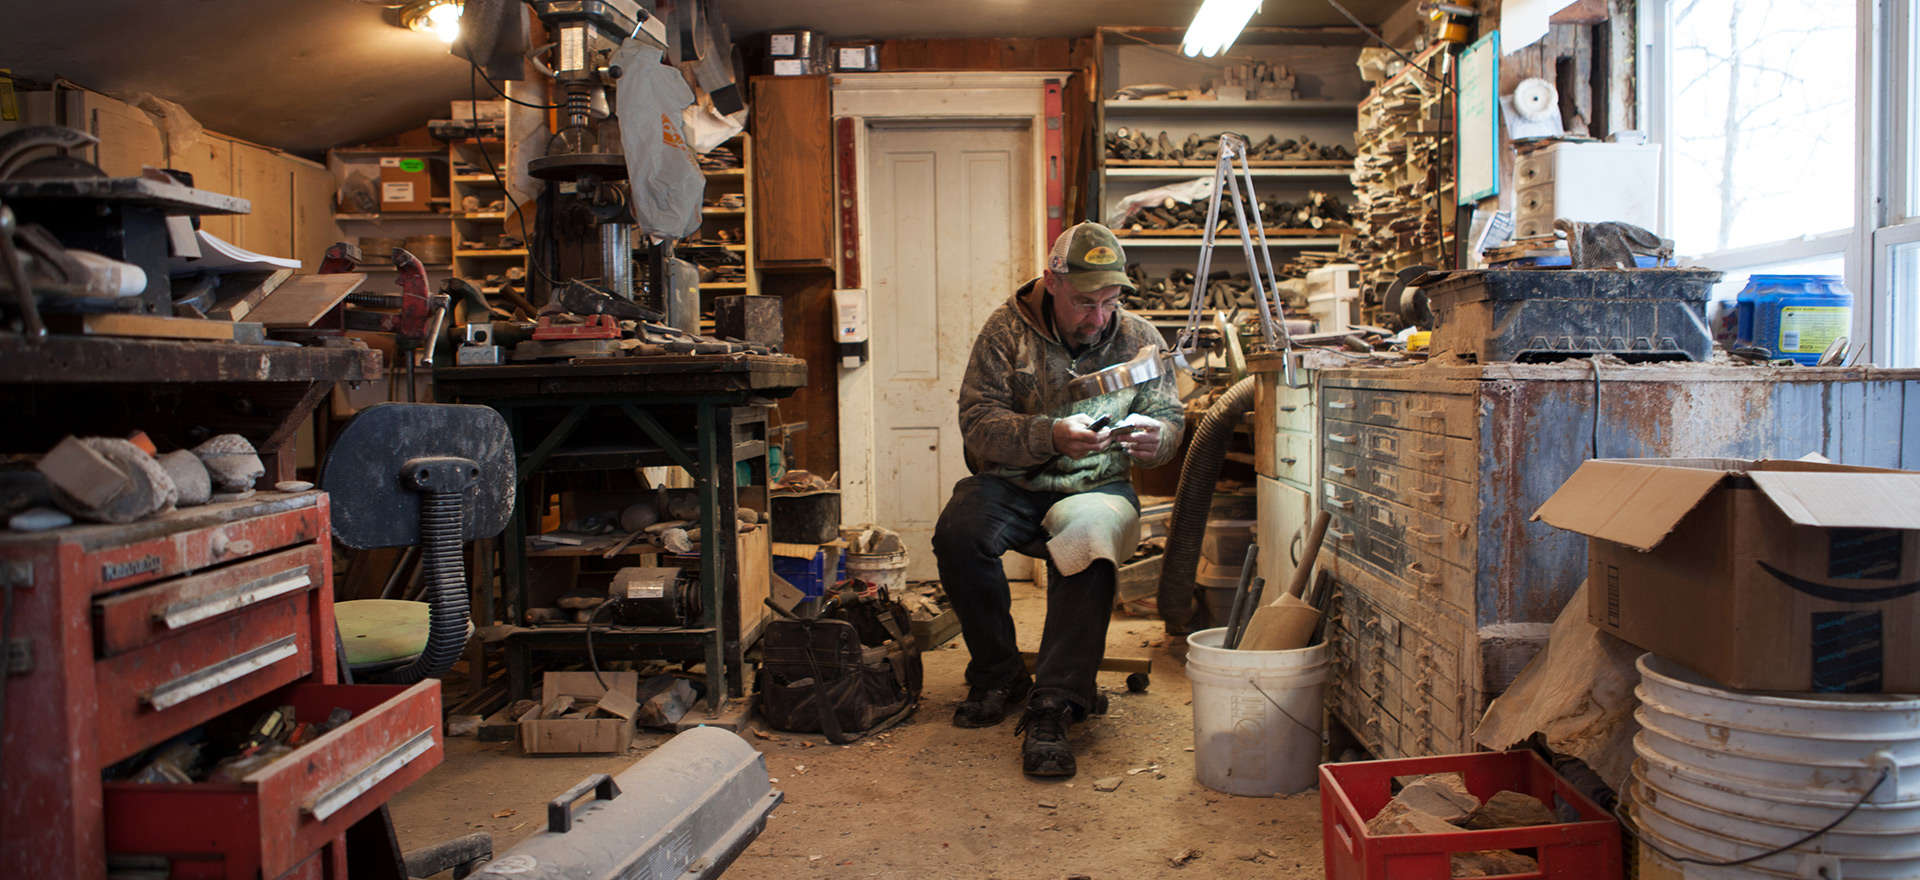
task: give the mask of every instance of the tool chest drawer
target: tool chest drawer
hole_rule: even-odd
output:
[[[1402,550],[1393,556],[1404,563],[1418,556],[1433,557],[1464,568],[1474,565],[1476,536],[1466,525],[1413,509],[1405,505],[1377,497],[1352,486],[1353,476],[1345,474],[1330,455],[1323,487],[1323,505],[1333,512],[1349,513],[1357,525],[1398,546]],[[1405,576],[1400,572],[1388,569],[1398,576]]]
[[[1329,382],[1322,392],[1321,404],[1325,418],[1470,439],[1475,436],[1475,410],[1473,398],[1466,395],[1407,391],[1392,389],[1342,386]]]
[[[1477,479],[1477,459],[1472,443],[1464,439],[1391,427],[1328,419],[1325,426],[1325,447],[1329,453],[1339,452],[1363,458],[1370,462],[1397,465],[1403,468],[1469,482]]]
[[[243,728],[257,715],[279,706],[292,706],[297,722],[318,723],[339,707],[353,713],[347,722],[232,783],[141,784],[109,781],[104,787],[107,853],[164,856],[174,863],[173,875],[230,878],[277,878],[296,868],[442,760],[440,682],[429,680],[411,686],[301,684],[282,689],[218,720]]]

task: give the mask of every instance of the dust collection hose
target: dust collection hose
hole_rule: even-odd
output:
[[[1195,615],[1195,579],[1199,553],[1209,517],[1214,490],[1235,424],[1254,408],[1255,377],[1249,376],[1237,381],[1209,408],[1193,436],[1181,468],[1158,589],[1158,608],[1169,635],[1188,635]]]
[[[429,606],[429,631],[425,647],[412,663],[390,676],[398,684],[413,684],[423,679],[441,677],[462,654],[468,639],[469,617],[469,597],[464,575],[462,545],[464,492],[422,491],[420,530],[424,590]]]

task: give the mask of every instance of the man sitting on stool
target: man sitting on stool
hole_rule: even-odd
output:
[[[1044,276],[1026,283],[989,316],[977,337],[959,395],[959,422],[974,475],[957,482],[932,537],[941,580],[959,618],[971,658],[966,673],[970,693],[954,714],[956,727],[992,727],[1024,699],[1022,765],[1033,776],[1072,776],[1076,766],[1065,732],[1092,709],[1120,562],[1131,556],[1139,537],[1138,502],[1129,480],[1131,466],[1156,467],[1177,453],[1184,417],[1170,376],[1082,401],[1069,400],[1070,379],[1129,360],[1143,347],[1162,347],[1162,335],[1145,320],[1119,309],[1120,294],[1131,289],[1120,244],[1106,227],[1088,221],[1070,228],[1055,241]],[[1008,550],[1030,547],[1045,538],[1049,561],[1047,611],[1033,677],[1029,677],[1017,647],[1002,556]]]

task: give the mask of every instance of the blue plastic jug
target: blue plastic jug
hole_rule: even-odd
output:
[[[1772,275],[1754,274],[1736,297],[1737,339],[1740,345],[1766,349],[1776,357],[1790,359],[1802,364],[1813,365],[1834,339],[1850,334],[1852,295],[1839,277],[1823,275]]]

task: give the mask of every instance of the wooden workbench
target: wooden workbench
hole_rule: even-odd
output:
[[[162,449],[190,447],[199,441],[198,430],[242,434],[254,444],[268,468],[261,488],[294,478],[293,444],[297,431],[337,382],[384,380],[381,354],[367,348],[306,347],[57,335],[36,339],[0,332],[0,409],[8,422],[0,452],[41,454],[67,435],[124,436],[134,429],[146,431]]]

